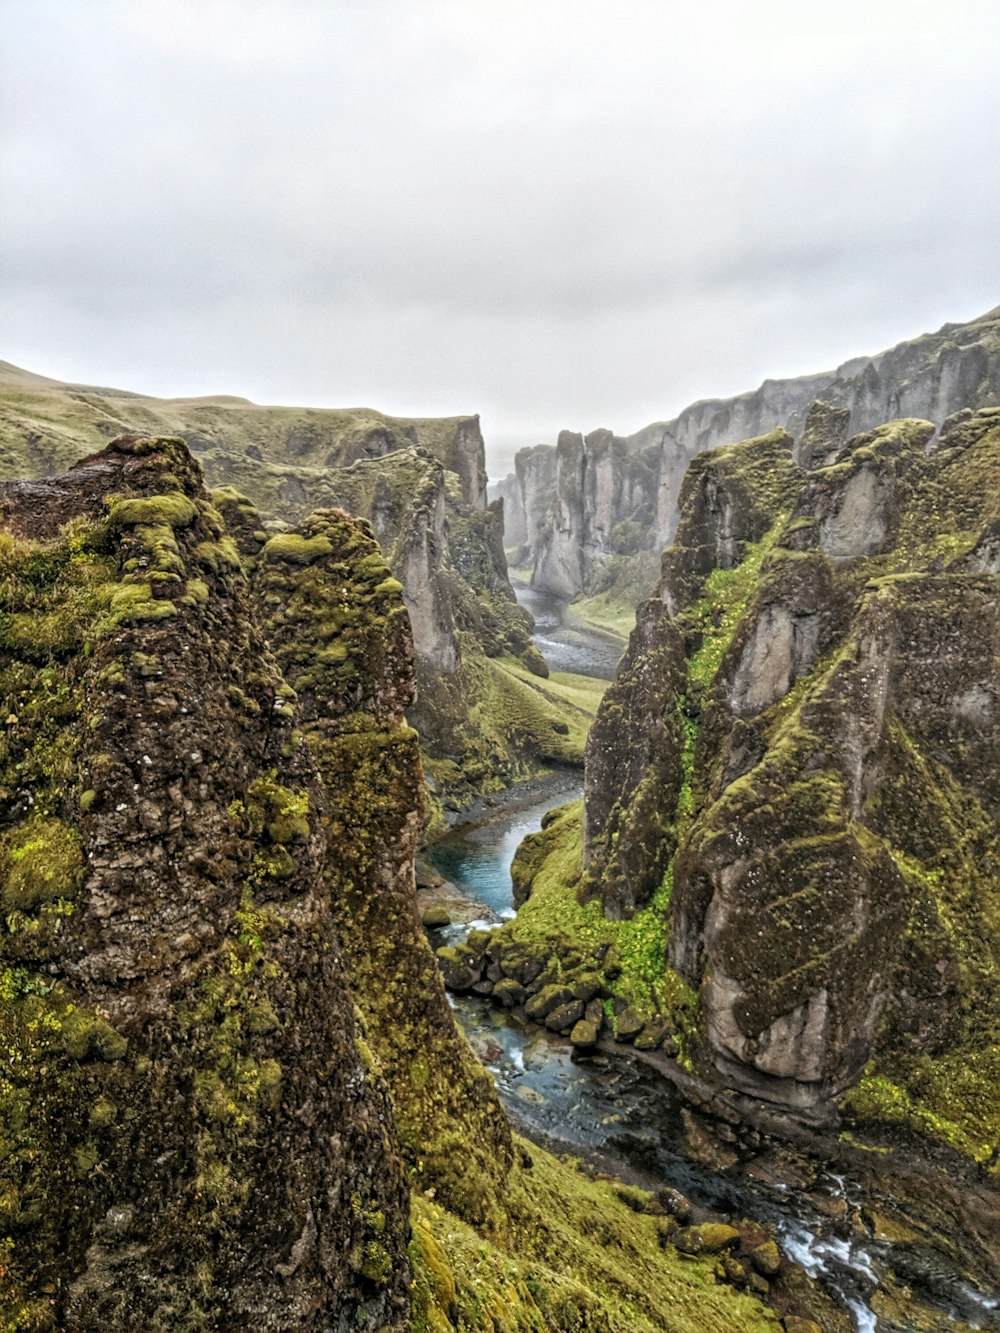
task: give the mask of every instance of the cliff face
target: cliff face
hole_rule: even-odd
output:
[[[7,484],[1,490],[3,580],[0,667],[4,717],[0,1024],[6,1053],[0,1095],[4,1315],[11,1328],[319,1327],[350,1308],[359,1328],[407,1326],[407,1188],[383,1084],[359,1039],[324,875],[323,800],[311,754],[294,729],[294,701],[254,621],[237,549],[200,483],[200,471],[179,441],[125,437],[53,482]]]
[[[525,513],[545,516],[527,524],[526,540],[534,557],[534,586],[564,595],[595,591],[615,574],[616,557],[626,557],[639,548],[659,552],[672,537],[676,525],[679,488],[689,463],[700,453],[725,443],[758,436],[780,427],[797,436],[804,430],[810,406],[817,398],[845,412],[844,439],[901,416],[928,419],[937,426],[957,410],[991,405],[1000,400],[1000,313],[994,311],[966,325],[946,325],[935,334],[921,336],[871,358],[856,358],[834,371],[794,379],[765,381],[759,389],[733,398],[694,403],[673,420],[655,423],[617,442],[604,430],[589,435],[562,466],[560,448],[541,446],[520,453],[514,463]]]
[[[1000,508],[1000,409],[960,413],[945,424],[931,453],[932,422],[898,421],[852,438],[831,455],[828,422],[813,423],[821,465],[806,470],[793,464],[789,438],[781,433],[700,456],[684,480],[677,543],[665,553],[657,599],[641,610],[627,666],[606,698],[589,743],[586,820],[590,866],[582,889],[613,916],[641,909],[668,886],[668,961],[701,997],[699,1050],[729,1086],[795,1108],[824,1112],[852,1087],[847,1107],[857,1116],[902,1121],[987,1161],[1000,1133],[994,977],[1000,952],[997,749],[1000,738]]]
[[[252,520],[258,533],[286,526],[316,508],[341,507],[369,521],[403,587],[416,647],[418,690],[411,714],[420,731],[434,785],[442,801],[455,807],[532,769],[541,761],[582,763],[582,745],[563,738],[580,730],[578,717],[559,700],[531,692],[517,673],[547,675],[545,663],[531,643],[531,617],[518,607],[509,582],[502,540],[502,506],[487,505],[484,448],[477,417],[404,421],[364,409],[350,411],[260,407],[240,399],[157,400],[113,390],[61,384],[0,364],[0,476],[45,475],[64,467],[123,428],[181,434],[197,454],[209,482],[221,492],[232,492],[234,506],[243,494],[261,514]],[[498,706],[475,708],[484,691]],[[532,726],[518,725],[525,710],[532,714]],[[505,698],[518,696],[514,719]]]
[[[510,1133],[491,1081],[458,1033],[415,909],[414,854],[423,816],[423,783],[417,733],[403,720],[415,688],[413,640],[400,589],[374,540],[340,511],[317,511],[295,533],[272,537],[260,551],[253,582],[265,632],[286,678],[298,696],[297,714],[326,797],[322,821],[327,833],[326,883],[344,950],[349,983],[365,1019],[367,1038],[390,1089],[401,1147],[414,1184],[435,1194],[443,1205],[469,1222],[483,1223],[498,1216],[498,1195],[513,1159]]]

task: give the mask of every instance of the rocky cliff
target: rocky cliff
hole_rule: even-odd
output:
[[[580,897],[597,901],[612,920],[663,911],[669,965],[700,997],[697,1051],[728,1085],[791,1108],[829,1114],[844,1095],[853,1114],[904,1122],[995,1166],[1000,1125],[996,1034],[1000,1017],[993,982],[1000,953],[997,775],[1000,630],[1000,409],[951,417],[928,454],[935,428],[930,421],[900,420],[852,438],[809,469],[797,465],[784,432],[702,454],[688,472],[681,494],[681,520],[655,598],[641,609],[628,656],[600,711],[589,741]]]
[[[49,476],[124,429],[182,436],[199,459],[209,484],[248,498],[259,513],[257,531],[275,531],[317,508],[342,507],[370,521],[403,588],[416,644],[418,692],[411,716],[419,727],[432,781],[440,800],[456,808],[486,790],[494,789],[546,762],[582,763],[582,733],[590,719],[550,690],[542,694],[531,682],[548,671],[530,641],[531,617],[517,606],[507,575],[500,505],[487,505],[484,447],[477,417],[401,420],[366,409],[344,410],[261,407],[241,399],[159,400],[109,389],[63,384],[0,363],[0,477]]]
[[[515,478],[521,493],[520,510],[529,516],[523,538],[508,537],[508,546],[526,543],[534,563],[533,586],[567,596],[601,591],[620,574],[622,563],[639,549],[660,551],[676,530],[678,488],[693,457],[708,449],[782,428],[799,437],[811,405],[817,398],[844,412],[844,439],[901,416],[928,419],[937,427],[955,411],[991,405],[1000,401],[1000,312],[994,311],[965,325],[950,324],[873,357],[857,357],[833,371],[793,379],[765,381],[758,389],[730,399],[698,401],[672,420],[654,423],[629,437],[617,438],[602,430],[582,438],[564,432],[555,448],[540,445],[517,455]]]
[[[717,1257],[679,1256],[653,1198],[591,1179],[511,1135],[490,1080],[459,1035],[414,911],[412,854],[425,800],[416,736],[403,719],[413,693],[414,642],[400,590],[367,526],[338,511],[317,510],[292,531],[267,535],[251,506],[234,491],[205,492],[200,469],[179,439],[122,436],[59,478],[0,486],[0,887],[4,908],[0,933],[0,1321],[11,1330],[327,1329],[468,1331],[595,1328],[764,1333],[775,1321],[754,1296],[714,1285]]]
[[[180,441],[124,437],[61,478],[1,488],[3,607],[0,623],[0,682],[3,692],[1,1015],[5,1059],[0,1094],[4,1324],[12,1328],[315,1327],[335,1320],[346,1307],[369,1330],[407,1326],[408,1193],[385,1085],[364,1056],[324,878],[323,798],[309,751],[295,728],[294,699],[256,626],[237,551]]]

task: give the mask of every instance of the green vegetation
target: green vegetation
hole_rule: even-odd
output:
[[[516,1140],[517,1153],[506,1188],[506,1230],[488,1241],[419,1193],[413,1196],[413,1235],[410,1252],[414,1273],[413,1333],[443,1333],[458,1328],[474,1333],[571,1333],[584,1329],[607,1333],[670,1329],[678,1333],[778,1333],[780,1321],[753,1298],[719,1284],[716,1257],[684,1258],[662,1239],[663,1219],[627,1206],[611,1184],[586,1178],[570,1160],[562,1161],[534,1146]]]

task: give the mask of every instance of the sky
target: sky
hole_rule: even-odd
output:
[[[625,435],[698,399],[754,389],[762,379],[818,371],[1000,305],[1000,8],[995,1],[796,0],[395,0],[0,0],[0,357],[46,376],[167,396],[233,392],[260,402],[375,407],[400,416],[481,414],[491,475],[503,475],[516,448],[603,425]]]

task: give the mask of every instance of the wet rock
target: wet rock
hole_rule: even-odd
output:
[[[545,1016],[545,1025],[550,1031],[563,1032],[573,1027],[582,1018],[584,1007],[582,1001],[574,999],[559,1005]]]

